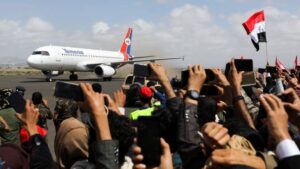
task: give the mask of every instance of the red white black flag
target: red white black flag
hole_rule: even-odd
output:
[[[294,62],[294,70],[297,71],[298,67],[298,59],[296,55]]]
[[[247,21],[243,23],[243,27],[244,27],[248,35],[250,35],[251,39],[251,40],[257,51],[259,51],[259,42],[267,42],[266,37],[265,22],[264,11],[260,11],[255,13],[247,20]]]
[[[279,72],[281,75],[283,71],[285,71],[289,73],[290,73],[286,66],[285,66],[276,56],[275,65],[279,71]]]

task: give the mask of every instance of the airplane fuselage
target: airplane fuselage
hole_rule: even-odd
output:
[[[77,80],[78,76],[74,72],[93,72],[99,77],[104,79],[102,80],[111,80],[116,73],[116,69],[127,64],[132,64],[138,62],[144,62],[148,61],[163,60],[178,59],[180,58],[145,59],[141,59],[137,60],[130,54],[131,48],[132,32],[132,28],[128,28],[128,30],[124,39],[121,47],[119,51],[110,51],[89,49],[69,47],[59,46],[44,46],[34,50],[32,54],[27,58],[27,63],[30,67],[41,70],[46,77],[46,81],[52,81],[52,76],[58,76],[64,73],[64,71],[68,71],[71,73],[70,80]],[[151,56],[145,56],[139,58],[153,57]]]
[[[85,66],[89,64],[100,63],[104,65],[110,66],[112,62],[120,62],[124,60],[124,54],[120,52],[109,51],[89,49],[58,46],[45,46],[37,49],[28,57],[27,61],[28,65],[34,68],[42,70],[53,70],[62,71],[85,72],[90,72],[94,71],[92,67]]]

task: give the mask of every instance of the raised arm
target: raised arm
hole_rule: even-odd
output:
[[[238,72],[236,68],[234,63],[234,59],[232,59],[230,63],[230,68],[229,75],[228,79],[232,87],[232,94],[233,98],[232,100],[232,104],[236,107],[235,112],[237,116],[238,117],[247,123],[251,128],[255,129],[255,126],[253,121],[248,110],[243,97],[242,94],[241,90],[242,74],[245,72]]]
[[[94,143],[90,147],[90,152],[89,156],[95,164],[96,168],[103,169],[116,169],[119,167],[118,164],[118,150],[119,149],[118,142],[112,139],[107,115],[109,110],[104,106],[104,95],[93,91],[92,86],[87,83],[81,83],[80,85],[84,95],[84,107],[87,112],[91,112],[91,114],[95,122],[96,139]]]
[[[170,82],[167,75],[165,68],[164,69],[163,65],[155,63],[150,63],[149,65],[152,70],[154,74],[155,78],[157,78],[160,83],[165,90],[167,98],[168,99],[170,99],[176,97],[176,94],[174,92]]]

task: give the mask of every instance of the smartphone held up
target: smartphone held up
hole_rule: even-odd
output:
[[[160,128],[159,119],[155,117],[144,116],[140,116],[138,119],[138,136],[137,141],[138,139],[138,144],[141,148],[143,153],[144,158],[143,159],[143,163],[148,167],[156,167],[160,165],[160,157],[162,153],[162,152],[160,144]]]
[[[135,64],[134,63],[133,74],[135,76],[146,77],[150,77],[152,73],[151,69],[149,65]]]

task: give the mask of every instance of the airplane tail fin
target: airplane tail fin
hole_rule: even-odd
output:
[[[125,61],[130,60],[132,59],[132,55],[130,53],[131,48],[132,34],[132,28],[128,28],[128,30],[122,45],[120,51],[122,54],[123,52],[124,58]]]

